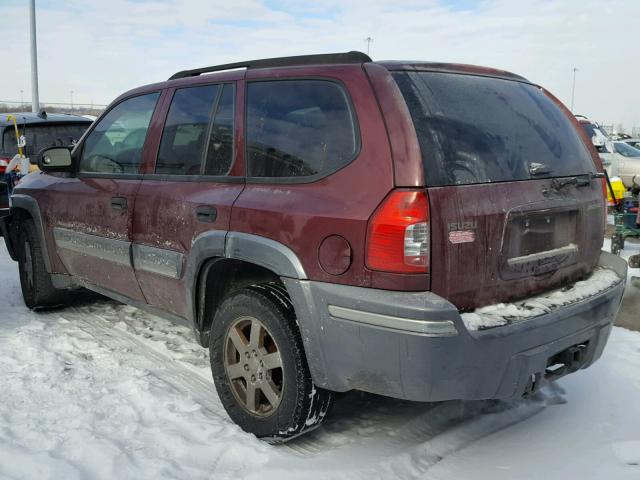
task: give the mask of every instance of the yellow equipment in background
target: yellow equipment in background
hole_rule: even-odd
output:
[[[22,136],[21,136],[18,128],[17,121],[14,115],[7,115],[7,121],[13,123],[14,127],[15,135],[16,139],[16,143],[18,147],[18,153],[23,159],[25,156],[23,150],[24,145],[25,147],[26,140],[24,136],[24,131]],[[30,164],[29,168],[29,172],[24,172],[20,171],[21,175],[25,175],[39,169],[36,165]]]
[[[627,190],[622,180],[618,177],[610,177],[610,183],[614,193],[615,197],[618,202],[624,198],[624,194]],[[607,199],[609,207],[614,205],[614,203],[610,189],[607,189]]]

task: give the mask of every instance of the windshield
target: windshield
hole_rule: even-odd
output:
[[[49,124],[23,125],[18,126],[21,135],[24,134],[26,139],[25,153],[27,156],[36,154],[44,148],[52,146],[68,146],[73,144],[78,141],[90,124],[90,122],[84,123],[57,124],[53,123]],[[18,153],[18,148],[16,142],[15,131],[12,127],[5,129],[3,137],[3,152],[8,155],[14,155]]]
[[[429,186],[459,185],[532,179],[541,177],[532,175],[532,164],[543,164],[544,168],[537,170],[548,172],[547,176],[572,176],[596,171],[592,159],[580,136],[567,116],[539,87],[521,82],[479,76],[433,72],[396,72],[394,77],[406,101],[415,126],[421,148],[426,179]]]
[[[596,149],[600,153],[613,153],[613,148],[609,139],[606,133],[597,124],[591,123],[581,123],[582,127],[587,134],[587,135],[591,140]]]
[[[593,138],[594,136],[604,142],[608,137],[604,131],[600,127],[595,124],[591,123],[582,123],[581,125],[587,134],[589,138]]]
[[[616,153],[617,153],[626,157],[640,157],[640,150],[629,145],[623,142],[614,142],[614,146]]]

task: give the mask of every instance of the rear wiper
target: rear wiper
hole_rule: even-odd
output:
[[[595,173],[588,173],[583,175],[573,177],[563,178],[556,178],[552,179],[551,186],[553,189],[558,190],[568,185],[575,185],[579,187],[588,186],[590,185],[593,178],[603,178],[605,174]]]
[[[552,179],[551,186],[553,189],[558,190],[568,185],[581,185],[579,186],[587,185],[591,182],[588,178],[585,184],[584,178],[581,182],[577,177],[569,177],[571,178]]]
[[[537,175],[547,174],[551,173],[551,170],[546,164],[533,162],[529,164],[529,171],[530,175],[534,176]]]

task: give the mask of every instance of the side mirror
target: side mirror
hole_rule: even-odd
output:
[[[42,150],[38,155],[38,167],[45,172],[70,172],[72,169],[73,162],[70,150],[65,147],[50,147]]]
[[[591,139],[594,146],[596,147],[600,147],[604,146],[604,140],[601,136],[597,135],[593,135]]]

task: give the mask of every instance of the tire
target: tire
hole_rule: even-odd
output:
[[[19,273],[21,288],[25,305],[31,309],[48,308],[58,306],[64,302],[67,296],[65,291],[56,289],[52,283],[50,274],[46,271],[41,241],[32,219],[22,219],[18,225],[16,251],[18,258]]]
[[[218,310],[213,321],[210,339],[210,355],[213,378],[222,404],[233,421],[246,431],[276,443],[295,437],[320,425],[328,413],[333,400],[333,393],[316,387],[312,382],[294,312],[284,286],[275,284],[260,284],[236,291],[226,298]]]

